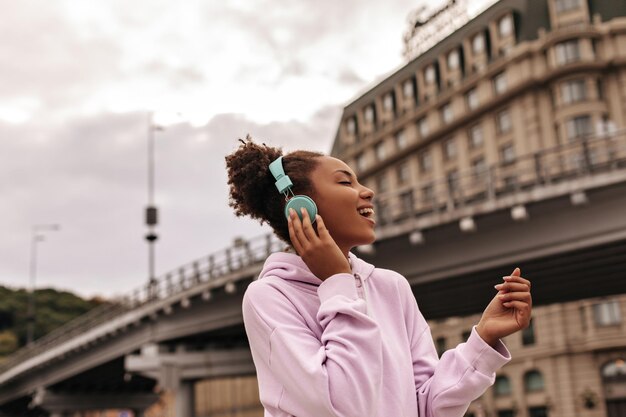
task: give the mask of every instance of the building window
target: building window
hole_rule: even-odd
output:
[[[524,376],[524,384],[526,392],[531,392],[542,391],[544,388],[544,382],[542,374],[536,370],[532,370],[527,372]]]
[[[515,414],[513,410],[511,409],[505,409],[501,410],[498,410],[497,413],[497,417],[515,417]]]
[[[503,110],[498,113],[496,117],[497,127],[498,133],[506,133],[510,131],[512,127],[512,125],[510,115],[508,110]]]
[[[482,33],[474,36],[472,40],[472,50],[474,54],[478,54],[484,51],[485,47],[485,41],[484,36]]]
[[[493,84],[496,95],[499,95],[503,93],[507,90],[507,84],[506,73],[502,72],[498,74],[493,78]]]
[[[587,115],[575,117],[566,121],[566,128],[567,136],[569,141],[574,141],[585,137],[592,134],[592,128],[591,117]]]
[[[499,30],[500,37],[506,37],[510,35],[512,33],[513,25],[512,19],[510,15],[507,15],[500,19],[498,26]]]
[[[425,118],[420,119],[417,123],[420,136],[423,138],[427,137],[429,133],[429,129],[427,121],[428,120],[424,117]]]
[[[586,85],[584,79],[579,79],[577,80],[572,80],[564,82],[561,86],[561,90],[562,100],[564,104],[568,104],[586,100]]]
[[[398,150],[401,150],[407,147],[408,141],[407,143],[407,138],[404,130],[399,130],[395,135],[395,140],[396,146]]]
[[[387,192],[389,188],[387,175],[383,173],[378,176],[376,180],[377,190],[378,193],[382,193]]]
[[[386,151],[385,144],[383,141],[379,141],[374,147],[376,158],[379,162],[385,159],[387,155],[386,156]]]
[[[587,322],[586,309],[584,305],[579,306],[579,318],[581,326],[581,330],[584,332],[588,331],[587,330]]]
[[[414,83],[412,79],[405,81],[403,85],[403,96],[406,98],[410,98],[414,97]]]
[[[383,101],[383,108],[384,108],[386,112],[393,112],[394,110],[394,98],[392,93],[389,93],[384,96]]]
[[[580,0],[555,0],[555,4],[557,13],[561,13],[580,8]]]
[[[375,111],[373,105],[367,106],[364,112],[364,118],[367,123],[371,124],[375,122]]]
[[[447,160],[451,160],[457,157],[457,149],[456,142],[453,137],[443,142],[443,144],[444,158]]]
[[[509,143],[504,145],[500,147],[500,157],[502,164],[510,164],[514,162],[516,158],[515,154],[515,150],[513,144]]]
[[[419,156],[420,170],[423,172],[427,172],[431,171],[432,167],[432,158],[431,153],[427,150],[420,152]]]
[[[348,134],[352,135],[356,134],[356,121],[354,117],[350,117],[346,122],[346,129],[348,133]]]
[[[472,173],[475,179],[479,179],[480,178],[485,174],[487,167],[484,157],[479,157],[475,159],[474,159],[471,164]]]
[[[364,154],[361,153],[356,156],[356,166],[358,171],[364,171],[366,168],[366,159]]]
[[[449,171],[446,175],[447,182],[450,193],[452,193],[456,192],[459,188],[459,175],[458,171],[456,169]]]
[[[598,326],[610,326],[617,325],[621,324],[621,315],[620,306],[618,302],[613,300],[600,303],[593,305],[593,309],[595,324]]]
[[[543,406],[535,406],[533,407],[529,407],[528,409],[528,413],[529,417],[548,417],[548,412],[547,407]]]
[[[459,54],[458,50],[453,50],[448,54],[447,59],[447,63],[448,69],[452,70],[456,70],[459,66]]]
[[[445,337],[438,337],[436,340],[436,347],[439,357],[441,357],[445,351],[446,349],[446,341]]]
[[[604,365],[601,370],[601,373],[603,381],[612,382],[626,381],[626,361],[621,358],[612,361]]]
[[[476,149],[482,147],[484,140],[483,130],[481,125],[479,124],[470,128],[468,133],[469,143],[469,147],[472,149]]]
[[[402,193],[400,196],[401,212],[403,214],[411,214],[413,211],[414,207],[413,190]]]
[[[434,201],[434,196],[435,198],[434,192],[434,188],[432,184],[428,184],[428,185],[423,186],[421,190],[423,201],[427,203]]]
[[[522,330],[521,334],[522,340],[522,344],[523,346],[527,346],[534,345],[535,343],[534,321],[531,317],[531,319],[528,327]]]
[[[410,178],[410,174],[408,162],[402,162],[398,167],[396,171],[397,173],[397,181],[399,185],[403,185],[408,183]]]
[[[578,40],[572,40],[564,42],[555,45],[556,55],[556,61],[558,65],[562,65],[580,60],[580,53],[579,44]]]
[[[434,65],[429,65],[425,70],[425,80],[426,84],[432,84],[435,82],[436,78],[435,68]]]
[[[501,396],[510,395],[512,391],[510,382],[509,377],[502,375],[496,377],[494,385],[494,392],[495,396]]]
[[[477,108],[479,104],[477,92],[476,88],[472,88],[472,89],[468,91],[465,95],[465,99],[467,106],[469,110],[473,110]]]
[[[506,190],[510,190],[516,188],[517,182],[517,177],[514,175],[508,175],[510,176],[505,176],[503,179],[503,183],[504,187]]]
[[[451,103],[446,103],[448,104],[443,105],[441,109],[441,116],[444,123],[447,124],[451,122],[453,117],[453,115]]]
[[[380,224],[384,224],[388,222],[390,218],[389,213],[389,207],[387,201],[380,201],[380,200],[376,202],[376,217]]]

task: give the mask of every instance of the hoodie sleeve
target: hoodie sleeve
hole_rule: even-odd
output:
[[[377,324],[367,315],[365,302],[358,297],[354,277],[349,274],[337,274],[326,279],[317,289],[320,305],[316,318],[323,329],[321,340],[313,333],[295,307],[276,287],[259,282],[251,284],[244,297],[243,306],[244,322],[255,361],[261,361],[282,386],[283,393],[275,406],[299,417],[332,417],[364,416],[377,408],[382,385],[382,346],[381,337]]]
[[[495,372],[510,360],[510,354],[500,340],[494,349],[481,339],[474,327],[467,341],[445,352],[439,360],[428,324],[422,315],[408,283],[403,279],[403,287],[406,302],[405,307],[407,328],[410,338],[413,369],[419,413],[423,417],[462,417],[471,402],[483,394],[488,387],[492,385],[495,379]]]

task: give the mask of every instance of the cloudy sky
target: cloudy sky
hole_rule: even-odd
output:
[[[419,6],[419,0],[358,1],[216,0],[167,0],[107,1],[85,0],[0,0],[2,11],[0,18],[0,221],[0,286],[25,287],[28,283],[32,225],[58,223],[62,230],[46,233],[46,241],[39,243],[37,285],[71,290],[85,296],[126,294],[146,281],[147,251],[143,213],[147,199],[147,135],[149,112],[166,129],[155,133],[156,175],[156,203],[161,208],[156,268],[158,275],[229,245],[234,236],[254,237],[266,231],[253,221],[235,218],[228,206],[224,156],[237,146],[236,139],[249,133],[257,139],[289,149],[329,150],[343,106],[403,63],[401,41],[409,12]]]

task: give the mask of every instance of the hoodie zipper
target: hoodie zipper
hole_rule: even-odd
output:
[[[354,273],[355,280],[357,293],[358,297],[364,300],[366,304],[366,314],[370,315],[369,314],[369,306],[364,285],[364,283],[361,277],[358,273]]]

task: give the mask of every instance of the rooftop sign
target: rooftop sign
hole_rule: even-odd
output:
[[[496,0],[476,0],[470,5],[468,0],[448,0],[445,4],[438,9],[434,10],[425,6],[421,6],[410,14],[408,18],[408,28],[404,34],[403,38],[404,42],[404,57],[408,60],[413,59],[427,51],[452,33],[464,25],[473,17],[490,5],[496,2]]]

